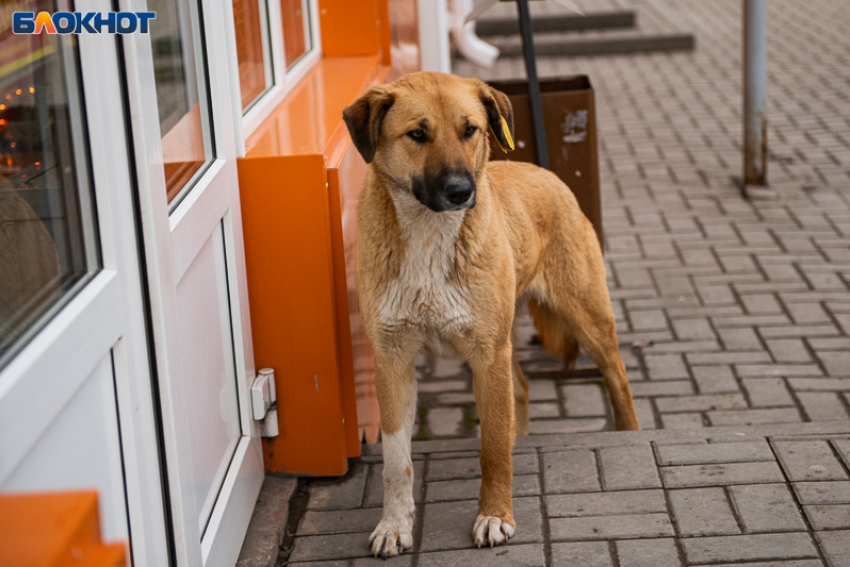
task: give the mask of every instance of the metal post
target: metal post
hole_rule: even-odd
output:
[[[530,99],[538,158],[538,163],[542,168],[549,169],[548,153],[542,107],[539,81],[537,73],[530,15],[527,0],[517,0],[524,57],[530,93]]]
[[[750,185],[759,186],[767,186],[766,94],[767,88],[767,0],[744,0],[744,6],[744,147],[744,188]]]

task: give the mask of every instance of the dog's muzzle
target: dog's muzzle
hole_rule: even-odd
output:
[[[413,192],[416,198],[430,209],[436,212],[453,211],[473,208],[475,204],[476,184],[470,172],[459,173],[451,171],[447,171],[427,179],[417,178],[413,179]]]

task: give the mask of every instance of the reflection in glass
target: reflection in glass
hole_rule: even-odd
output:
[[[287,70],[291,68],[300,58],[310,50],[312,45],[311,41],[309,15],[307,4],[308,0],[281,0],[281,11],[284,40],[285,61]]]
[[[150,29],[152,43],[157,95],[168,202],[176,204],[175,198],[190,186],[205,164],[213,159],[203,44],[200,31],[192,22],[200,22],[199,5],[188,0],[149,0],[148,9],[157,13],[157,17]]]
[[[76,37],[54,35],[16,35],[12,33],[12,12],[21,9],[20,3],[0,1],[0,367],[4,364],[48,318],[99,266],[98,249],[87,153],[87,138],[83,117]],[[27,10],[52,12],[58,9],[54,1],[29,1]]]
[[[241,94],[241,104],[243,111],[262,94],[272,83],[271,64],[266,65],[266,51],[264,47],[264,27],[261,20],[260,3],[256,0],[233,0],[233,9]]]

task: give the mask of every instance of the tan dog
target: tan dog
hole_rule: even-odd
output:
[[[373,87],[343,113],[355,146],[370,166],[358,207],[357,248],[357,279],[363,320],[375,354],[375,379],[381,415],[384,495],[383,517],[369,539],[374,555],[393,556],[411,546],[414,511],[411,441],[417,393],[413,359],[424,346],[436,353],[450,353],[463,357],[471,368],[481,427],[481,484],[478,515],[472,530],[476,546],[499,544],[513,535],[516,527],[512,512],[512,448],[515,432],[528,433],[528,384],[512,351],[511,332],[516,306],[526,298],[545,346],[571,363],[582,347],[600,368],[614,409],[617,429],[639,429],[624,366],[620,358],[614,318],[607,290],[604,263],[597,237],[570,190],[552,173],[532,165],[512,162],[487,162],[490,151],[487,132],[491,127],[503,147],[512,146],[502,122],[513,136],[512,108],[506,96],[476,79],[424,72],[405,76],[391,84]]]

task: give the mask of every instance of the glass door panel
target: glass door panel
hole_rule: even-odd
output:
[[[0,4],[0,368],[98,269],[100,265],[84,116],[81,98],[79,56],[76,42],[73,37],[54,35],[14,35],[11,29],[12,13],[18,3]],[[40,2],[40,9],[56,10],[55,2]]]
[[[168,203],[173,209],[188,191],[196,178],[215,157],[212,142],[208,84],[205,69],[205,56],[198,4],[189,0],[150,0],[147,7],[157,13],[156,25],[151,26],[155,75]]]
[[[271,60],[268,51],[267,30],[261,12],[259,0],[233,0],[233,9],[236,38],[237,56],[239,71],[241,95],[241,105],[244,112],[267,88],[271,87],[273,82]]]
[[[310,50],[311,44],[309,19],[306,0],[281,0],[281,13],[283,29],[285,60],[287,70],[293,66],[300,58]]]

